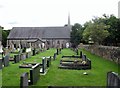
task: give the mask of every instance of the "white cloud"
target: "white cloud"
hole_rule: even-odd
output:
[[[0,0],[0,6],[2,6],[2,8],[0,8],[0,22],[1,26],[7,27],[20,26],[62,26],[67,23],[68,12],[70,12],[71,19],[71,23],[73,24],[77,22],[82,24],[87,21],[91,20],[93,17],[94,16],[103,16],[101,15],[105,13],[108,14],[114,14],[116,17],[118,14],[118,1],[120,0]],[[14,23],[15,24],[10,24],[10,23]]]

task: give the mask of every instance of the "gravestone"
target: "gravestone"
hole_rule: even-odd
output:
[[[91,60],[88,58],[86,58],[87,62],[87,64],[89,67],[87,68],[91,69],[92,65],[91,67]]]
[[[82,58],[82,51],[80,51],[80,58]]]
[[[51,55],[50,57],[46,57],[47,59],[47,67],[50,67],[51,63]]]
[[[20,60],[20,56],[18,55],[14,55],[14,63],[18,63]]]
[[[107,75],[107,88],[118,88],[116,87],[120,88],[120,77],[117,73],[113,72],[108,72]]]
[[[21,60],[25,60],[26,58],[26,53],[22,53],[21,55],[20,53],[20,58]]]
[[[23,53],[23,60],[27,59],[26,58],[26,53]]]
[[[40,72],[43,73],[45,73],[47,68],[47,61],[46,57],[43,57],[42,62],[42,67]]]
[[[86,54],[82,55],[82,61],[86,61],[86,55],[84,55]]]
[[[31,52],[27,52],[26,54],[26,58],[30,58],[31,54]]]
[[[55,60],[56,59],[56,55],[58,54],[54,53],[53,59]]]
[[[28,88],[28,73],[26,72],[24,73],[20,76],[20,88]]]
[[[32,85],[37,83],[38,79],[39,81],[40,73],[40,64],[39,63],[37,64],[36,65],[31,68],[33,69],[30,69],[30,84],[32,84]]]
[[[9,54],[7,55],[3,58],[4,66],[5,67],[9,66]]]
[[[0,69],[2,69],[2,59],[0,59]]]
[[[33,52],[33,56],[36,54],[35,49],[33,49],[32,52]]]
[[[77,56],[79,53],[78,52],[78,48],[76,51]]]
[[[59,55],[59,49],[57,49],[57,55]]]

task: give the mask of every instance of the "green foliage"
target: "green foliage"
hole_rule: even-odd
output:
[[[103,23],[98,23],[100,24],[96,23],[92,23],[90,22],[86,28],[83,33],[83,39],[88,42],[89,42],[89,38],[91,38],[92,41],[96,43],[101,43],[109,34],[109,33],[106,29],[109,27]]]
[[[110,27],[106,30],[109,32],[109,36],[104,39],[103,44],[106,45],[111,45],[120,46],[118,45],[120,42],[120,19],[115,17],[114,15],[106,16],[108,15],[104,14],[103,17],[98,17],[94,19],[93,20],[94,23],[101,23],[101,22],[109,26]]]
[[[119,46],[118,43],[120,43],[120,19],[119,19],[112,15],[110,15],[110,16],[103,19],[105,23],[106,22],[107,23],[105,24],[110,26],[108,30],[110,34],[105,40],[104,43],[112,45]]]
[[[81,41],[82,37],[83,30],[81,25],[77,23],[76,24],[75,23],[73,27],[72,25],[72,29],[70,37],[71,36],[70,42],[72,43],[72,47],[74,47],[74,48],[78,46]]]
[[[10,30],[3,30],[3,27],[0,26],[0,35],[2,38],[2,44],[5,48],[7,44],[7,38],[9,34]]]

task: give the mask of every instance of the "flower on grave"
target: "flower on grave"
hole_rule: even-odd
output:
[[[86,64],[86,61],[82,61],[82,64]]]

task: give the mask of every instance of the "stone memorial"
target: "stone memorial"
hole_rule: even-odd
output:
[[[0,59],[0,69],[2,69],[2,59]]]
[[[42,59],[41,70],[40,68],[40,73],[44,73],[42,74],[46,73],[47,69],[47,61],[46,57],[43,57]]]
[[[113,72],[108,72],[107,75],[107,88],[120,88],[120,77],[117,73]]]
[[[29,83],[32,85],[36,84],[40,77],[40,64],[39,63],[37,64],[36,65],[31,68],[33,69],[30,69],[30,79]]]
[[[18,55],[14,55],[14,63],[18,63],[20,60],[20,56]]]
[[[58,54],[54,53],[53,60],[56,60],[56,55]]]
[[[10,57],[8,53],[7,55],[5,55],[4,59],[3,57],[4,67],[10,66],[9,65],[9,57]]]
[[[60,61],[60,66],[59,64],[58,68],[67,69],[74,69],[78,70],[83,69],[91,69],[91,60],[88,58],[86,58],[86,54],[85,56],[84,54],[82,59],[78,56],[62,56],[61,60]]]
[[[28,88],[28,73],[26,72],[24,73],[20,76],[20,88]]]
[[[51,63],[51,56],[47,57],[46,56],[47,62],[47,67],[50,67]]]
[[[82,51],[80,51],[80,58],[82,58]]]
[[[57,49],[57,53],[55,54],[59,55],[59,49]]]

